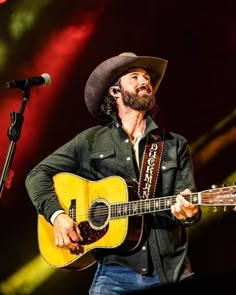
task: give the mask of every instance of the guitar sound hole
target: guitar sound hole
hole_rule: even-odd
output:
[[[95,202],[92,206],[90,210],[90,219],[93,225],[97,227],[100,227],[105,224],[106,221],[108,217],[108,206],[105,204],[101,202]]]

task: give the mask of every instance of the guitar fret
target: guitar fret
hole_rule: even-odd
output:
[[[154,212],[158,211],[158,208],[160,208],[160,200],[158,199],[147,199],[149,200],[145,200],[131,201],[127,203],[123,203],[113,204],[111,206],[111,218],[117,218],[129,216],[142,214]],[[172,204],[170,202],[170,205],[168,200],[167,203],[168,205],[164,205],[162,209],[166,208]]]
[[[171,198],[165,198],[165,209],[169,208],[168,209],[171,207],[172,203],[172,202]]]
[[[155,206],[154,208],[155,212],[160,206],[160,203],[158,199],[155,199],[154,202]]]
[[[117,210],[118,208],[117,212],[117,216],[120,216],[118,217],[122,216],[121,212],[122,212],[121,208],[122,210],[121,206],[122,208],[122,204],[120,204],[116,207],[118,207]]]
[[[123,207],[123,216],[127,216],[128,214],[127,215],[128,210],[127,205],[128,207],[128,204],[124,204]]]
[[[149,213],[150,211],[150,200],[147,200],[145,206],[145,213]]]
[[[137,202],[133,202],[135,203],[131,205],[133,205],[132,208],[133,206],[132,210],[133,215],[134,214],[138,213],[138,206]]]

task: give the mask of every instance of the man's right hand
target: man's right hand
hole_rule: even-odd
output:
[[[54,221],[54,230],[55,242],[56,246],[74,251],[78,250],[79,246],[78,242],[83,240],[79,230],[78,225],[74,220],[64,213],[58,215]]]

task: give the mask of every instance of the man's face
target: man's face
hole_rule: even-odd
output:
[[[149,110],[152,108],[154,100],[153,95],[153,91],[149,75],[144,69],[140,68],[136,68],[130,70],[124,75],[120,78],[121,94],[124,105],[136,110],[140,111],[144,111]]]

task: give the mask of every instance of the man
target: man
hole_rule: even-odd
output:
[[[187,200],[187,196],[196,190],[187,140],[182,136],[174,133],[161,130],[153,120],[154,112],[156,108],[155,95],[165,72],[167,64],[166,60],[156,57],[140,56],[127,52],[111,58],[103,62],[93,71],[88,80],[85,89],[85,99],[89,112],[103,122],[99,125],[88,129],[84,131],[50,155],[35,167],[27,176],[26,185],[29,195],[39,214],[44,216],[48,223],[53,225],[55,245],[64,251],[81,254],[81,246],[91,243],[91,238],[95,243],[108,235],[113,225],[109,218],[132,215],[136,215],[134,226],[140,225],[140,234],[136,243],[131,247],[124,241],[115,247],[111,244],[95,247],[93,254],[98,262],[97,268],[89,294],[123,294],[152,288],[190,278],[193,274],[187,257],[188,243],[186,228],[199,221],[201,213],[200,208]],[[57,198],[53,186],[53,177],[62,172],[72,173],[93,182],[116,176],[128,181],[138,184],[132,186],[137,201],[128,206],[123,207],[119,204],[110,207],[109,202],[103,200],[97,191],[99,202],[92,201],[89,207],[96,210],[93,217],[92,210],[87,213],[87,220],[94,221],[93,225],[87,223],[89,231],[69,213],[69,208],[65,208]],[[104,223],[106,227],[102,237],[98,237],[94,233]],[[104,220],[97,218],[101,210],[105,214]],[[174,196],[174,202],[172,203],[164,196]],[[79,203],[81,196],[77,196],[78,200],[77,209],[81,209]],[[111,188],[116,192],[116,186]],[[117,235],[121,229],[118,226]]]

